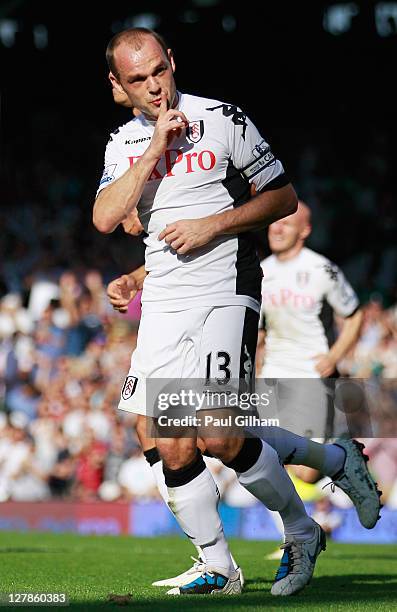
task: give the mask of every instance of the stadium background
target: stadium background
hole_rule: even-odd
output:
[[[120,231],[101,237],[91,225],[92,203],[102,168],[104,147],[111,129],[128,120],[128,111],[113,106],[103,51],[112,33],[130,25],[146,25],[160,30],[175,51],[179,89],[237,103],[249,114],[283,162],[300,196],[312,206],[314,229],[308,245],[326,254],[343,268],[364,302],[365,317],[361,340],[341,366],[346,375],[372,377],[375,383],[397,378],[397,263],[394,166],[396,161],[395,91],[392,74],[397,54],[397,2],[302,3],[263,3],[259,17],[257,4],[201,0],[166,3],[146,1],[144,7],[125,2],[92,6],[86,13],[73,0],[62,11],[56,3],[18,1],[3,4],[0,13],[1,111],[0,373],[1,377],[0,448],[0,529],[32,529],[142,535],[176,533],[175,523],[154,489],[150,472],[138,448],[131,418],[114,413],[121,381],[126,372],[139,318],[139,303],[135,302],[126,317],[116,316],[106,304],[104,287],[110,279],[142,263],[141,243]],[[305,500],[325,515],[336,540],[386,542],[397,539],[397,445],[393,437],[369,441],[373,469],[385,494],[384,518],[372,532],[363,532],[344,500],[332,497],[334,508],[318,489],[298,487]],[[257,539],[278,537],[269,517],[220,472],[226,505],[222,509],[228,534]],[[396,427],[395,400],[388,413],[389,425]],[[257,234],[258,248],[267,253],[265,233]]]

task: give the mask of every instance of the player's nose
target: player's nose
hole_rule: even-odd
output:
[[[271,234],[275,235],[279,235],[278,236],[283,233],[283,228],[282,224],[276,222],[274,223],[273,223],[269,229]]]
[[[149,77],[147,81],[147,85],[150,93],[153,94],[157,94],[161,93],[161,86],[158,80],[154,77]]]

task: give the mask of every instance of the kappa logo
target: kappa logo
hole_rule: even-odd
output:
[[[332,281],[337,281],[338,279],[339,271],[338,267],[330,262],[329,262],[323,265],[324,270]]]
[[[225,117],[231,117],[234,125],[242,127],[242,139],[245,140],[245,136],[247,127],[247,123],[246,121],[247,117],[236,105],[226,104],[223,103],[217,106],[206,108],[206,110],[213,111],[218,109],[222,109],[222,112]]]
[[[134,140],[130,139],[126,139],[125,141],[125,145],[135,144],[151,140],[152,137],[150,136],[148,137],[144,137],[137,139]]]
[[[186,136],[189,141],[193,143],[198,143],[202,138],[204,134],[204,120],[197,120],[195,121],[189,122],[189,124],[186,132]]]
[[[136,389],[138,378],[134,376],[127,376],[124,383],[121,394],[122,399],[124,400],[128,400],[134,393]]]

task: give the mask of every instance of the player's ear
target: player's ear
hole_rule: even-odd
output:
[[[111,84],[113,88],[114,88],[121,93],[122,92],[124,92],[119,81],[118,80],[111,71],[110,73],[109,71],[108,77]]]
[[[312,230],[312,228],[310,224],[307,224],[303,229],[301,233],[301,238],[304,240],[309,236]]]
[[[168,58],[170,62],[173,74],[175,71],[175,63],[173,53],[171,49],[167,49],[167,52]]]

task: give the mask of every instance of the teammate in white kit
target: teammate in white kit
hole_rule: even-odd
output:
[[[275,379],[273,390],[279,399],[281,424],[285,429],[320,440],[327,440],[333,435],[334,405],[334,381],[328,378],[338,376],[336,366],[357,339],[362,317],[357,296],[339,268],[323,256],[305,247],[305,241],[311,233],[311,215],[309,207],[299,200],[297,212],[270,225],[268,229],[268,240],[272,255],[260,262],[263,272],[261,318],[257,353],[266,355],[259,376],[268,379]],[[291,465],[290,470],[305,482],[315,483],[322,475],[320,471],[304,465]],[[343,329],[336,340],[334,329],[334,313],[344,319]],[[274,512],[274,520],[282,533],[282,527],[278,515]],[[272,559],[279,558],[279,550],[266,557]]]
[[[268,231],[269,244],[272,254],[261,262],[263,272],[262,289],[261,328],[258,345],[265,340],[265,356],[260,376],[267,379],[280,379],[276,386],[283,399],[282,426],[296,433],[324,439],[331,438],[333,431],[333,383],[326,378],[338,376],[337,365],[358,338],[362,317],[357,296],[339,268],[325,257],[305,247],[305,241],[311,232],[311,215],[309,207],[304,202],[299,202],[298,209],[294,214],[270,225]],[[319,474],[307,468],[301,467],[294,470],[302,479],[313,482]],[[341,332],[336,339],[334,328],[334,313],[345,320]]]
[[[124,90],[131,102],[142,114],[112,134],[105,156],[105,169],[94,208],[94,223],[101,232],[112,232],[137,206],[146,232],[145,266],[148,273],[143,285],[142,314],[137,346],[131,361],[131,369],[123,388],[119,408],[153,417],[145,395],[146,380],[160,378],[172,379],[199,378],[223,385],[233,378],[250,382],[255,356],[260,290],[260,267],[248,231],[267,224],[293,212],[296,207],[296,196],[283,171],[282,166],[246,115],[233,105],[182,94],[176,91],[173,75],[175,67],[172,53],[155,33],[136,27],[116,35],[108,45],[107,55],[115,87]],[[172,594],[233,593],[241,591],[239,578],[233,567],[217,509],[219,494],[193,438],[157,438],[156,443],[162,459],[170,506],[181,526],[193,542],[205,550],[206,566],[201,577],[184,587],[173,589]],[[240,483],[267,506],[281,513],[291,556],[286,568],[282,567],[272,590],[273,594],[289,595],[302,589],[310,581],[316,558],[324,545],[324,536],[318,525],[307,516],[303,505],[272,447],[257,438],[223,437],[205,439],[208,450],[238,472]],[[346,477],[354,451],[335,446],[333,455]],[[259,195],[249,201],[250,183],[254,183]]]
[[[357,296],[339,268],[325,257],[303,246],[311,231],[310,209],[300,201],[296,213],[269,225],[268,237],[272,255],[261,262],[263,272],[262,291],[262,315],[266,331],[266,356],[261,375],[270,378],[289,377],[293,378],[306,377],[313,378],[334,376],[338,362],[357,339],[362,317]],[[334,334],[333,312],[346,320],[343,330],[337,341]]]

